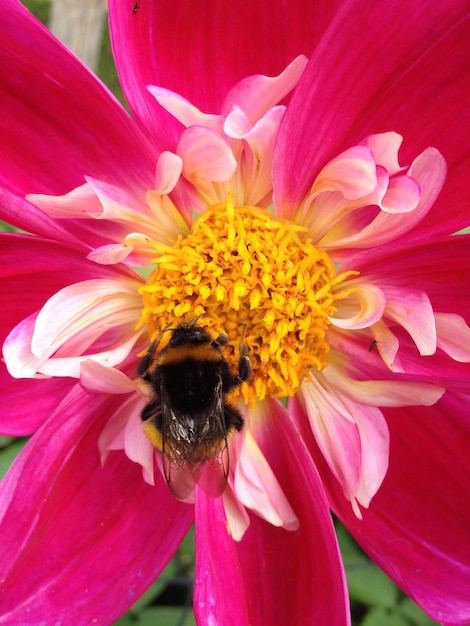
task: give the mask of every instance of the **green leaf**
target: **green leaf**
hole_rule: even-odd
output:
[[[405,618],[395,612],[382,608],[372,608],[367,614],[361,623],[361,626],[410,626],[410,622]]]
[[[401,613],[407,617],[414,626],[437,626],[438,624],[425,614],[422,610],[414,601],[409,598],[404,598],[400,603],[400,609]]]
[[[137,617],[132,617],[129,613],[125,615],[116,622],[114,626],[195,626],[196,623],[191,610],[180,607],[152,607],[146,609]]]
[[[390,579],[379,569],[372,564],[365,563],[346,570],[348,585],[351,598],[367,606],[385,608],[391,608],[396,607],[398,601],[399,593],[398,589]]]
[[[25,439],[15,441],[6,447],[3,447],[0,451],[0,478],[2,478],[8,470],[15,459],[26,443]]]
[[[336,521],[335,528],[343,560],[347,569],[349,564],[366,563],[371,560],[365,554],[342,524]]]
[[[1,436],[0,434],[0,449],[4,448],[11,444],[11,443],[15,441],[15,437],[5,436]]]

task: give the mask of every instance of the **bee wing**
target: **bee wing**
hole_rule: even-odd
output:
[[[189,502],[194,502],[194,489],[197,484],[211,497],[219,497],[225,489],[229,470],[229,461],[224,413],[224,402],[222,390],[222,379],[220,378],[216,386],[213,400],[204,415],[200,417],[198,430],[195,437],[188,423],[188,418],[171,407],[164,389],[162,389],[162,437],[163,467],[165,478],[171,491],[178,499]]]
[[[229,455],[227,442],[225,439],[223,447],[219,450],[215,456],[205,461],[198,464],[192,469],[192,473],[198,486],[211,498],[216,498],[222,495],[225,489],[227,482],[229,467]]]

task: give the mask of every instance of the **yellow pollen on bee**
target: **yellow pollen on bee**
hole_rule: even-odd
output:
[[[228,201],[207,209],[194,224],[188,236],[179,235],[172,247],[154,244],[156,250],[155,269],[141,290],[144,305],[139,327],[147,325],[151,341],[157,337],[162,327],[169,323],[187,322],[199,316],[198,324],[215,336],[226,333],[230,342],[222,350],[231,367],[236,371],[241,340],[247,345],[253,372],[252,378],[241,386],[244,400],[252,405],[268,396],[283,397],[292,396],[311,370],[321,370],[328,365],[329,347],[327,332],[339,298],[345,297],[339,286],[351,273],[338,274],[327,253],[313,244],[305,227],[277,218],[266,210],[255,207],[235,207],[230,196]]]

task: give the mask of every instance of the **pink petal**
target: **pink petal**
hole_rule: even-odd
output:
[[[75,382],[68,379],[34,380],[28,379],[13,379],[7,371],[3,362],[0,362],[0,395],[2,399],[2,407],[0,419],[0,432],[4,435],[8,435],[17,437],[30,436],[43,424],[57,405],[57,398],[64,397]],[[34,398],[34,412],[31,408],[31,398]]]
[[[470,319],[470,280],[468,269],[470,262],[470,234],[450,237],[415,241],[387,247],[370,249],[359,253],[351,251],[345,261],[345,269],[354,269],[360,271],[362,276],[370,276],[377,284],[381,282],[403,288],[423,291],[428,294],[436,311],[457,312]]]
[[[235,542],[227,533],[225,515],[221,500],[212,501],[199,493],[196,503],[196,566],[195,611],[198,624],[236,624],[241,626],[251,624],[311,624],[327,626],[349,624],[350,620],[345,582],[331,517],[325,503],[322,486],[317,480],[317,472],[286,412],[277,402],[270,401],[262,436],[256,439],[280,483],[292,502],[300,523],[298,531],[288,531],[273,526],[253,515],[250,526],[240,542]]]
[[[437,350],[435,354],[423,358],[419,353],[413,340],[405,330],[398,327],[393,327],[394,336],[399,348],[398,352],[390,364],[388,355],[393,353],[393,345],[388,334],[373,335],[378,337],[376,345],[371,345],[371,335],[359,333],[352,333],[330,332],[329,337],[332,348],[332,360],[337,359],[340,354],[342,360],[347,359],[351,365],[354,364],[354,371],[358,378],[365,381],[386,379],[393,383],[394,379],[389,370],[401,374],[406,374],[406,379],[413,384],[417,384],[417,399],[423,400],[425,404],[432,404],[433,398],[436,399],[443,388],[464,391],[468,390],[470,383],[470,369],[467,363],[455,361],[441,350]],[[397,401],[404,390],[405,394],[401,397],[406,398],[406,388],[400,391],[396,397]],[[376,325],[370,329],[375,333]],[[389,349],[388,343],[392,344]]]
[[[206,180],[210,181],[223,182],[229,179],[237,167],[236,161],[230,148],[224,139],[210,129],[202,127],[190,127],[183,132],[177,147],[177,154],[183,161],[183,175],[190,181]]]
[[[39,209],[29,202],[10,193],[0,187],[0,217],[15,226],[24,230],[47,238],[69,243],[75,246],[88,250],[90,245],[99,246],[114,241],[120,241],[127,233],[121,225],[108,223],[100,224],[94,219],[83,219],[84,213],[80,220],[72,219],[61,219],[60,225],[54,220],[47,216],[43,210]],[[31,198],[39,204],[43,201],[47,202],[49,196],[32,194]],[[54,203],[53,211],[58,209],[58,204]],[[59,204],[63,198],[59,196]]]
[[[373,341],[376,341],[377,350],[386,365],[392,372],[403,371],[400,365],[400,359],[396,356],[399,348],[399,342],[397,338],[389,328],[387,324],[382,320],[374,324],[370,329],[373,337]],[[371,346],[374,347],[371,342],[368,349],[371,352]]]
[[[330,160],[347,148],[356,144],[370,134],[394,130],[404,137],[407,151],[403,159],[405,163],[428,146],[436,146],[449,162],[452,174],[456,174],[441,199],[441,207],[449,207],[444,214],[436,208],[426,228],[449,232],[468,225],[462,215],[465,205],[459,181],[467,179],[470,162],[462,137],[468,131],[469,117],[465,100],[469,91],[468,62],[470,41],[468,35],[468,8],[463,0],[454,0],[444,5],[437,2],[413,5],[406,13],[398,0],[372,6],[356,0],[342,5],[314,52],[293,97],[280,131],[275,164],[275,197],[279,207],[287,203],[296,205],[304,198],[318,171]]]
[[[85,173],[110,181],[125,181],[129,184],[141,183],[152,174],[156,155],[155,148],[138,129],[135,123],[125,110],[101,83],[34,18],[17,2],[2,0],[1,7],[3,18],[0,24],[0,100],[1,106],[0,125],[1,185],[21,196],[29,192],[60,194],[81,184]]]
[[[99,267],[83,258],[83,253],[66,245],[22,235],[0,235],[0,291],[10,296],[3,298],[0,313],[0,344],[3,344],[5,338],[19,322],[41,307],[48,298],[74,280],[86,280],[93,277],[115,277],[128,278],[134,274],[124,268],[112,269]],[[62,397],[71,384],[69,380],[46,381],[14,380],[7,371],[3,360],[0,360],[0,385],[2,389],[2,411],[0,429],[5,434],[20,435],[29,435],[39,427],[57,404],[57,395]],[[34,411],[31,411],[31,397],[35,398]]]
[[[328,469],[311,437],[309,446],[319,466],[335,512],[344,521],[359,543],[387,574],[394,580],[439,623],[463,626],[470,622],[470,605],[468,586],[470,571],[468,559],[470,540],[467,524],[461,522],[470,516],[468,492],[470,424],[468,413],[469,398],[467,394],[446,394],[438,404],[432,407],[408,407],[401,409],[384,409],[391,435],[390,466],[383,485],[360,522],[352,513],[336,480]]]
[[[111,36],[120,80],[134,114],[160,142],[165,132],[170,149],[177,131],[171,118],[161,110],[146,90],[146,85],[158,85],[178,93],[206,113],[218,113],[229,90],[240,80],[257,73],[276,77],[300,53],[308,54],[324,30],[336,8],[336,2],[306,2],[300,7],[295,3],[286,3],[281,0],[262,0],[255,5],[239,0],[221,3],[213,0],[196,0],[188,4],[169,1],[141,3],[137,13],[118,0],[109,0]]]
[[[2,341],[14,325],[38,309],[55,293],[70,283],[96,278],[116,278],[125,281],[136,277],[135,273],[122,266],[115,268],[109,268],[98,266],[84,258],[83,251],[64,244],[24,235],[0,234],[0,285],[2,292],[10,294],[9,298],[4,298],[0,312],[0,340]]]
[[[73,622],[114,622],[145,590],[164,567],[190,526],[193,517],[192,508],[175,501],[160,476],[155,489],[145,484],[138,468],[121,453],[115,453],[101,466],[97,444],[98,437],[109,412],[122,400],[86,394],[77,386],[59,405],[50,419],[28,444],[2,483],[0,495],[2,503],[1,533],[3,538],[1,569],[2,593],[1,613],[7,622],[19,624],[60,622],[65,614]]]
[[[246,508],[240,501],[234,491],[233,483],[233,479],[229,477],[226,488],[223,494],[223,504],[226,517],[226,524],[227,532],[230,534],[234,541],[240,541],[243,537],[250,524],[250,517]]]

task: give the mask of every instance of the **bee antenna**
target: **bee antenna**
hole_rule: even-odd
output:
[[[193,327],[197,324],[197,323],[205,314],[205,312],[203,312],[200,314],[190,322],[189,322],[188,326],[192,328]]]

